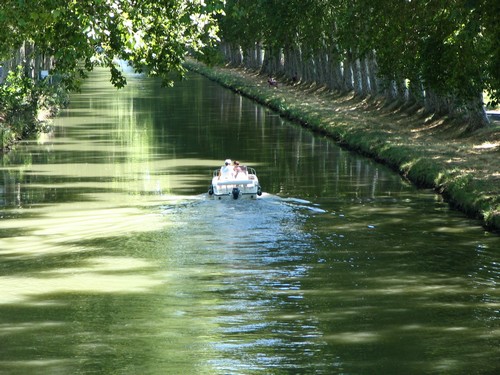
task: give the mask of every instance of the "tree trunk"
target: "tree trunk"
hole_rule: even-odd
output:
[[[273,75],[277,74],[279,72],[280,60],[280,52],[279,48],[272,47],[268,45],[265,49],[263,62],[261,72],[262,73]]]
[[[425,91],[425,108],[427,112],[431,113],[435,113],[439,115],[442,115],[450,113],[450,109],[448,104],[447,104],[445,99],[434,93],[432,90],[429,89]]]
[[[484,106],[484,102],[483,93],[479,92],[467,105],[467,115],[468,125],[467,130],[471,132],[480,129],[484,128],[489,126],[490,122],[486,113]]]
[[[253,70],[260,69],[261,64],[260,59],[261,57],[258,43],[257,43],[252,46],[247,48],[245,51],[243,60],[244,62],[244,66],[248,68]]]
[[[335,48],[333,51],[329,51],[328,55],[329,69],[329,81],[328,85],[331,90],[342,91],[342,67],[341,62],[338,56],[338,52]]]
[[[408,86],[408,101],[413,103],[417,103],[423,105],[423,98],[424,94],[423,91],[423,87],[419,81],[411,80],[410,79]]]
[[[378,64],[377,64],[375,51],[372,50],[368,58],[368,61],[367,66],[369,74],[370,90],[371,95],[375,96],[379,94],[380,87],[378,75]]]
[[[283,66],[284,72],[287,77],[291,77],[291,72],[294,68],[293,69],[294,64],[293,63],[291,50],[288,46],[288,48],[284,48],[283,52],[284,56],[284,62]]]
[[[243,62],[243,58],[240,46],[232,43],[222,43],[221,46],[223,54],[225,57],[226,62],[234,66],[240,66]]]
[[[406,80],[402,78],[398,78],[395,82],[396,83],[398,100],[402,102],[406,102],[408,99],[408,91],[406,83]]]
[[[323,84],[330,88],[332,83],[333,71],[333,65],[331,64],[329,50],[325,47],[322,52],[322,64],[323,80]]]
[[[359,60],[360,64],[361,89],[361,96],[364,97],[368,96],[370,92],[370,85],[369,81],[368,72],[367,59],[363,58]]]
[[[386,92],[385,96],[390,100],[388,101],[395,101],[397,98],[398,92],[397,94],[397,89],[396,84],[394,80],[391,80],[387,82]]]
[[[303,60],[303,76],[305,81],[310,83],[313,81],[314,73],[314,66],[311,58],[306,58],[308,59]]]
[[[263,62],[263,52],[262,45],[259,41],[255,46],[256,50],[256,69],[261,69]]]
[[[363,96],[363,92],[361,75],[361,71],[360,60],[356,58],[351,64],[353,75],[353,85],[354,91],[357,96]]]
[[[343,61],[343,76],[342,89],[344,92],[348,92],[352,90],[353,90],[353,73],[351,67],[351,60],[348,52]]]

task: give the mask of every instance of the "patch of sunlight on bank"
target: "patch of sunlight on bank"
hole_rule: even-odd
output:
[[[497,303],[493,302],[478,301],[474,303],[472,302],[468,304],[460,303],[435,302],[431,302],[421,305],[430,308],[438,308],[443,309],[443,308],[447,309],[458,308],[468,308],[471,306],[486,306],[490,308],[493,308],[500,309],[500,302]]]
[[[455,294],[460,292],[462,290],[458,287],[454,287],[449,285],[432,285],[410,286],[406,286],[402,285],[404,286],[376,289],[378,288],[371,289],[370,292],[376,294],[380,295],[415,294],[422,294],[426,295],[437,294]]]
[[[500,329],[494,329],[486,333],[479,336],[481,338],[485,338],[489,339],[492,338],[496,339],[500,338]]]
[[[145,292],[165,282],[164,276],[156,278],[149,271],[147,276],[139,273],[146,269],[151,269],[153,266],[145,260],[127,257],[103,257],[88,260],[83,266],[46,271],[38,273],[38,277],[6,276],[0,277],[0,288],[3,292],[0,300],[0,304],[23,303],[30,303],[39,304],[39,300],[51,295],[61,293],[140,293]]]
[[[485,142],[479,145],[474,145],[473,148],[476,149],[488,150],[494,149],[500,146],[500,143],[497,142],[493,143],[489,142]]]

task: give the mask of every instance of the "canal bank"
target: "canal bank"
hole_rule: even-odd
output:
[[[61,109],[67,106],[69,99],[69,91],[58,82],[54,83],[51,81],[39,81],[28,78],[18,74],[14,79],[4,85],[0,84],[0,154],[7,153],[20,141],[36,137],[45,132],[50,131],[50,122],[57,114]]]
[[[467,135],[464,125],[456,120],[433,116],[418,108],[403,108],[392,103],[388,104],[376,99],[360,99],[349,95],[338,95],[315,85],[286,82],[278,82],[277,86],[270,86],[264,76],[241,69],[225,67],[208,67],[198,62],[190,61],[186,64],[188,69],[199,73],[230,89],[273,109],[283,116],[316,132],[332,138],[344,147],[370,157],[391,167],[419,187],[432,188],[442,195],[452,206],[472,217],[480,219],[488,230],[500,231],[500,157],[500,124],[494,120],[490,127]]]

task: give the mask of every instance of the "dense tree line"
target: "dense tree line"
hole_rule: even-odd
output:
[[[483,93],[487,92],[492,103],[498,103],[500,96],[500,25],[498,18],[500,3],[495,0],[389,0],[383,1],[361,0],[226,0],[225,16],[220,19],[222,41],[221,48],[226,59],[234,64],[261,70],[265,73],[322,84],[339,91],[354,91],[358,96],[382,95],[409,105],[422,105],[430,112],[442,114],[459,114],[467,117],[471,129],[485,126],[488,121],[483,108]]]

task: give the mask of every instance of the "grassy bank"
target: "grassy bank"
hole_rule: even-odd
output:
[[[202,74],[228,88],[273,109],[285,117],[315,131],[329,136],[342,146],[368,156],[396,170],[418,186],[435,189],[454,207],[464,211],[468,216],[481,219],[487,229],[500,232],[500,123],[494,123],[488,128],[469,134],[458,120],[433,116],[416,107],[388,104],[373,98],[361,100],[350,95],[340,95],[332,93],[322,87],[311,85],[280,82],[277,88],[268,86],[266,77],[256,73],[227,67],[209,67],[191,60],[187,65],[189,69]]]

